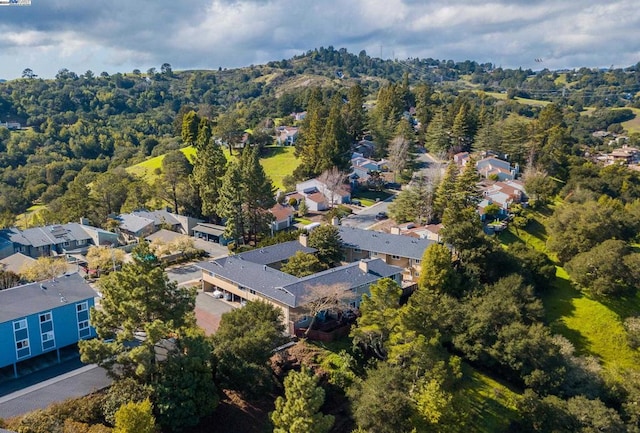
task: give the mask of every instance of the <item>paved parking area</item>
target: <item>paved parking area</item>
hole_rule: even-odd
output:
[[[106,371],[96,365],[92,364],[81,367],[0,397],[0,418],[9,418],[19,416],[31,411],[45,408],[53,403],[67,399],[86,395],[110,385],[111,379],[107,377]],[[46,370],[34,374],[24,380],[28,380],[47,374]]]
[[[212,335],[218,328],[222,314],[223,314],[234,309],[234,307],[228,303],[220,299],[215,298],[210,294],[202,292],[198,292],[196,300],[195,314],[198,326],[205,330],[206,335]]]

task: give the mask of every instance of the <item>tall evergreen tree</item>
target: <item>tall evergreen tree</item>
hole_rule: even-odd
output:
[[[269,210],[276,203],[275,196],[275,189],[270,178],[266,175],[260,162],[257,147],[248,147],[244,149],[240,161],[242,183],[236,187],[243,190],[244,199],[243,208],[244,218],[246,225],[248,238],[256,241],[259,234],[266,232],[273,217]]]
[[[321,173],[318,169],[321,157],[319,149],[322,141],[325,128],[326,116],[326,110],[324,106],[321,90],[315,87],[310,94],[307,109],[307,115],[302,125],[300,136],[296,143],[295,155],[301,159],[301,162],[294,172],[294,177],[298,179],[307,179]]]
[[[347,133],[352,141],[356,141],[360,139],[366,124],[366,112],[364,108],[364,92],[359,83],[349,88],[347,95],[347,102],[344,108],[344,120]]]
[[[345,170],[349,168],[350,162],[350,155],[349,151],[351,142],[346,130],[342,116],[342,98],[337,94],[332,100],[330,109],[322,139],[318,148],[320,157],[315,172],[322,172],[335,167],[340,170]]]
[[[211,140],[211,129],[206,119],[202,119],[199,129],[198,138],[196,144],[197,153],[194,162],[191,178],[193,184],[197,186],[198,191],[202,204],[202,214],[207,217],[215,221],[217,220],[217,214],[216,210],[226,166],[226,160],[222,148]]]
[[[216,205],[216,212],[225,222],[224,238],[239,242],[244,239],[245,227],[245,222],[243,210],[243,205],[245,198],[242,186],[243,178],[239,161],[232,161],[229,165],[222,179],[219,195],[219,201]]]
[[[195,143],[198,136],[198,129],[200,122],[199,116],[192,110],[185,114],[182,121],[182,126],[181,131],[182,139],[185,144],[192,145]]]
[[[450,133],[445,120],[445,115],[442,109],[438,109],[427,126],[425,137],[425,146],[429,151],[437,154],[440,153],[447,153],[451,147],[451,142]]]
[[[324,402],[325,394],[323,389],[318,386],[318,378],[304,368],[299,372],[291,371],[285,379],[284,383],[286,396],[277,398],[275,411],[271,414],[271,419],[274,425],[274,433],[328,433],[333,425],[334,417],[330,415],[324,415],[319,411]]]
[[[447,167],[443,178],[437,188],[434,201],[434,210],[435,214],[438,218],[442,218],[444,211],[447,207],[455,192],[456,186],[456,182],[459,172],[459,168],[455,163],[451,162]]]

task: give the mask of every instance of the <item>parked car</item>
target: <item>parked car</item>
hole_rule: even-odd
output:
[[[388,214],[387,216],[386,212],[378,212],[375,217],[376,220],[383,220],[388,218]]]
[[[357,199],[352,199],[351,202],[351,204],[358,206],[362,206],[361,201]]]
[[[218,299],[223,297],[223,292],[217,289],[212,292],[212,296],[215,298],[219,298]]]

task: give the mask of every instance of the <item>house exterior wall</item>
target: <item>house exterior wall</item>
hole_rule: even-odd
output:
[[[96,337],[95,329],[89,325],[80,336],[78,321],[89,320],[89,309],[94,306],[94,298],[86,300],[62,305],[59,307],[32,314],[18,319],[0,323],[0,333],[3,337],[0,341],[0,367],[5,367],[13,364],[75,343],[82,339]],[[43,333],[52,332],[53,341],[43,341]],[[27,345],[21,344],[21,349],[17,348],[17,341],[28,341]],[[50,314],[50,320],[41,320],[42,314]],[[15,330],[16,323],[19,328],[26,322],[26,328]],[[78,312],[77,307],[83,303],[83,311]]]
[[[289,329],[289,325],[291,318],[291,313],[289,307],[274,300],[263,296],[259,293],[248,289],[239,287],[237,284],[222,278],[216,275],[212,275],[205,271],[203,274],[203,291],[214,291],[216,288],[230,293],[238,297],[248,301],[259,301],[266,302],[278,308],[282,311],[284,325]]]
[[[372,258],[379,258],[385,261],[387,264],[400,267],[404,270],[402,275],[405,280],[411,281],[415,281],[419,274],[420,270],[420,266],[419,261],[405,257],[390,255],[373,251],[360,250],[348,247],[344,249],[344,253],[345,261],[350,262],[354,262],[361,259]]]

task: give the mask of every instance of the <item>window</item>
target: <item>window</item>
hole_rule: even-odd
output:
[[[79,339],[90,337],[91,333],[89,323],[88,302],[85,301],[76,305],[77,313],[78,333]]]
[[[256,293],[256,291],[252,289],[249,290],[250,294],[251,294],[255,295]]]
[[[70,242],[69,241],[65,241],[63,244],[63,247],[68,247],[70,246]]]
[[[392,255],[392,259],[399,260],[400,258],[400,256],[396,255]]]
[[[421,260],[417,259],[415,259],[414,262],[416,264],[420,264],[421,262]]]
[[[14,331],[18,331],[22,329],[26,329],[27,327],[27,322],[26,318],[14,322]]]
[[[76,242],[78,246],[81,246],[86,244],[86,240],[84,239],[79,239],[81,240],[77,240]]]
[[[355,248],[352,250],[356,253],[360,253],[361,251],[361,249],[359,248]]]
[[[14,337],[16,352],[16,358],[21,359],[30,356],[30,348],[28,331],[26,318],[24,318],[13,322],[14,332]]]
[[[47,322],[52,320],[51,312],[48,312],[40,314],[40,323]]]
[[[89,323],[88,321],[82,321],[78,323],[79,335],[79,339],[85,338],[90,336],[90,332]]]
[[[43,343],[46,342],[50,341],[54,339],[54,336],[53,331],[50,331],[42,333],[42,339]]]

